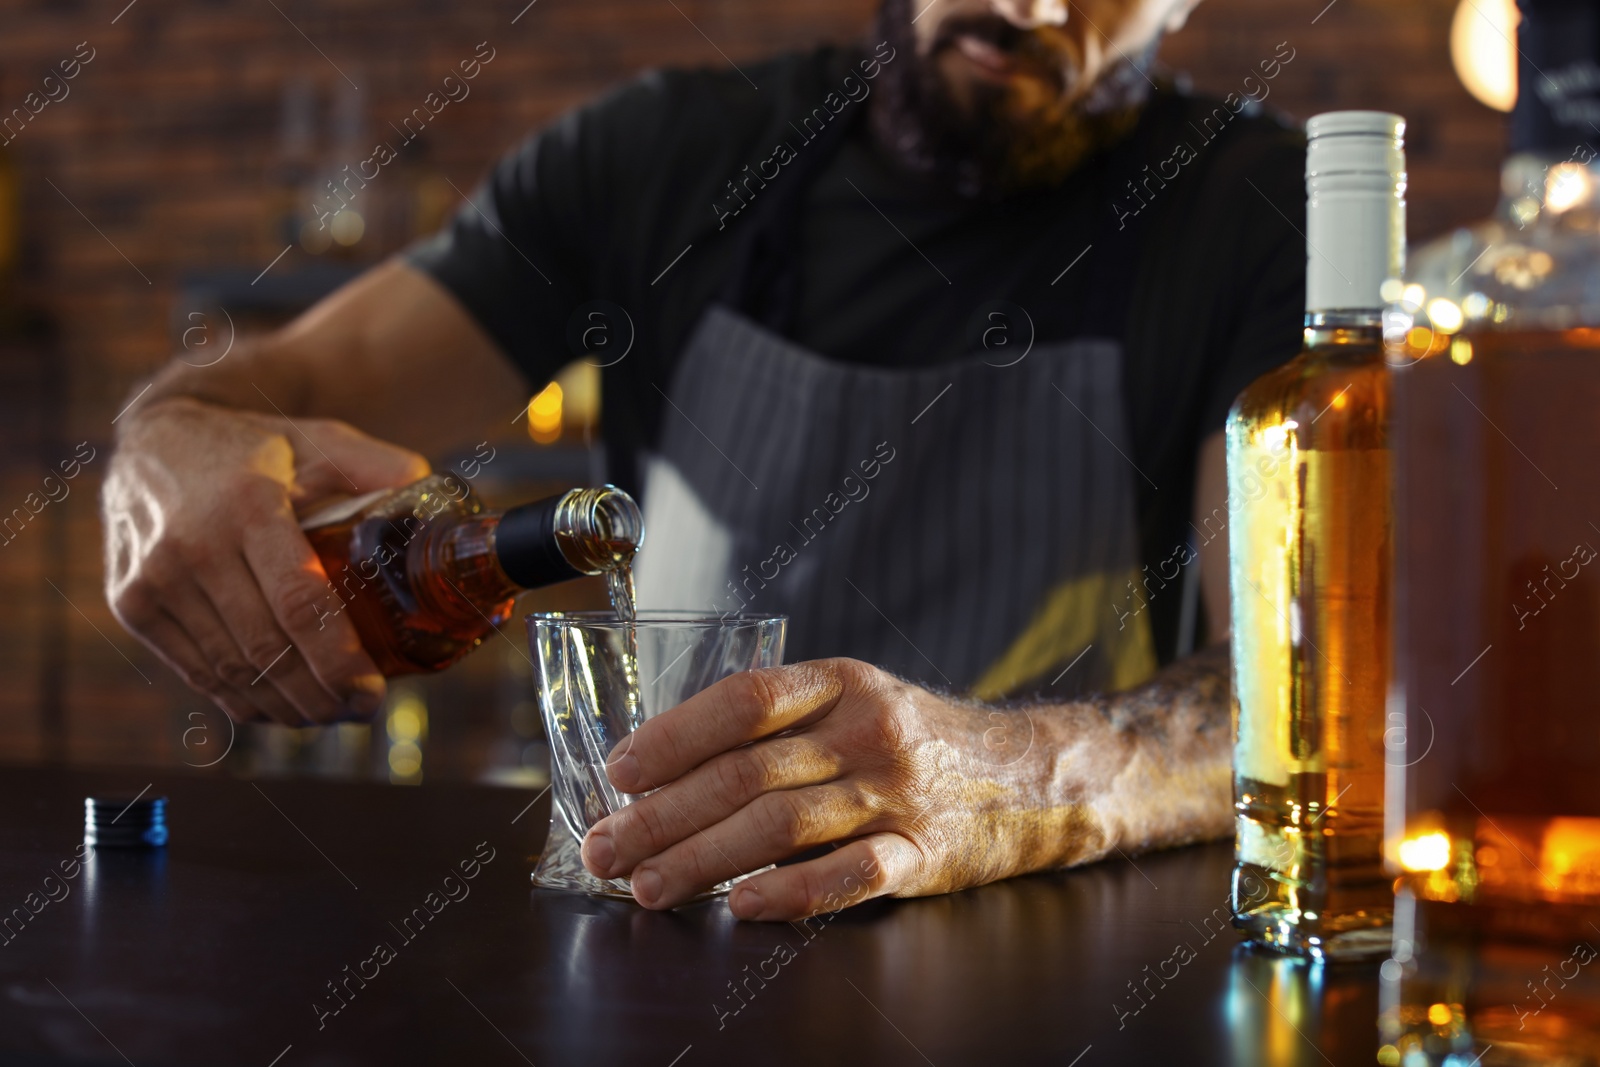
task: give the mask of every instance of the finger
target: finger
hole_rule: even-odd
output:
[[[342,421],[322,419],[300,419],[289,422],[286,434],[294,449],[296,470],[290,497],[298,503],[329,493],[360,494],[383,488],[406,486],[428,476],[432,470],[426,458],[411,450],[370,436]]]
[[[204,575],[200,582],[254,674],[242,687],[253,696],[273,690],[300,716],[295,725],[310,725],[335,721],[348,715],[340,701],[319,683],[277,621],[265,597],[242,557],[233,556]]]
[[[837,755],[805,734],[777,738],[741,747],[715,758],[662,789],[629,804],[596,824],[585,838],[581,851],[586,866],[599,877],[620,877],[642,862],[704,828],[718,824],[766,793],[828,782],[838,777],[841,767]]]
[[[714,756],[752,740],[812,721],[831,710],[848,687],[859,684],[860,671],[872,669],[848,660],[826,660],[742,672],[722,680],[662,714],[646,721],[613,749],[607,761],[608,776],[618,788],[631,793],[645,792],[675,779]]]
[[[829,785],[764,794],[730,818],[694,834],[634,868],[629,876],[636,901],[657,910],[677,906],[719,883],[783,859],[814,846],[857,835],[874,816],[856,790],[840,785]]]
[[[152,619],[138,636],[193,689],[205,695],[225,711],[234,722],[241,723],[266,717],[264,712],[216,674],[208,659],[179,622],[171,615],[164,612],[160,616]]]
[[[738,884],[730,891],[729,906],[736,919],[783,922],[802,919],[823,912],[832,912],[880,896],[897,893],[917,883],[923,860],[922,854],[907,838],[892,832],[878,832],[847,843],[823,857],[761,873]]]
[[[268,720],[290,726],[302,726],[307,721],[271,687],[251,688],[250,682],[256,675],[204,592],[193,585],[185,584],[165,592],[169,602],[156,625],[170,654],[168,661],[189,686],[211,697],[235,721]]]
[[[164,612],[182,631],[183,639],[197,650],[202,664],[192,679],[187,671],[183,672],[187,683],[216,700],[219,692],[229,693],[236,705],[250,709],[248,718],[268,720],[292,726],[304,726],[306,719],[270,685],[254,685],[260,670],[251,666],[232,633],[202,588],[191,581],[167,582],[163,594]]]
[[[244,557],[280,631],[287,635],[304,659],[304,668],[320,690],[331,695],[339,706],[337,717],[371,718],[381,704],[387,683],[362,645],[342,599],[329,588],[330,582],[321,562],[291,517],[284,511],[272,521],[247,528],[243,541]]]
[[[188,579],[175,577],[177,564],[166,554],[156,554],[146,561],[146,575],[143,579],[120,583],[108,589],[108,603],[117,621],[181,676],[190,687],[209,696],[240,722],[261,717],[265,711],[236,690],[216,669],[220,658],[201,649],[196,637],[220,633],[231,647],[233,643],[202,593]],[[185,608],[186,602],[204,605],[204,614],[196,616]],[[176,613],[165,602],[174,600]]]

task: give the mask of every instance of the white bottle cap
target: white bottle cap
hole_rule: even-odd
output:
[[[1405,120],[1398,115],[1372,111],[1339,111],[1314,116],[1307,124],[1307,312],[1377,310],[1385,306],[1379,290],[1386,279],[1401,277],[1404,268],[1406,171],[1403,144]]]

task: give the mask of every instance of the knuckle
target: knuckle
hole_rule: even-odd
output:
[[[903,694],[887,694],[872,703],[868,717],[872,735],[872,742],[881,749],[891,752],[899,752],[907,747],[911,731],[912,709],[909,699]]]
[[[736,676],[734,697],[739,707],[756,716],[758,722],[767,722],[778,713],[780,703],[780,692],[777,672],[782,668],[750,670]]]
[[[769,795],[759,809],[760,828],[766,841],[774,847],[783,848],[795,847],[808,841],[808,832],[813,820],[807,808],[793,793],[784,792]]]
[[[226,483],[224,493],[220,496],[219,504],[224,511],[232,511],[247,521],[283,513],[288,509],[287,491],[281,483],[253,471],[240,471]]]
[[[328,595],[327,588],[312,580],[295,578],[284,581],[271,593],[271,601],[278,616],[285,626],[298,630],[305,629],[315,629],[330,609],[325,602]]]
[[[686,746],[688,742],[676,722],[661,721],[657,730],[630,735],[627,749],[619,751],[632,754],[638,762],[637,780],[639,785],[638,792],[644,792],[657,785],[661,766],[682,766],[689,761]],[[657,725],[652,720],[644,726]]]
[[[826,908],[826,902],[832,890],[826,881],[820,863],[806,863],[795,866],[799,881],[799,895],[801,902],[801,910],[807,916],[822,913]]]
[[[844,691],[858,693],[870,691],[881,687],[886,676],[879,668],[859,660],[841,657],[826,661],[826,665],[836,678]]]
[[[626,806],[620,819],[619,836],[636,837],[653,853],[668,843],[666,824],[658,805],[642,802]]]
[[[241,689],[248,688],[254,681],[259,672],[236,658],[229,657],[218,662],[214,666],[215,674],[227,685]]]
[[[886,860],[881,843],[871,838],[862,843],[866,854],[856,866],[853,873],[863,885],[867,894],[874,896],[880,894],[888,887],[889,879]]]
[[[758,746],[733,752],[719,764],[717,774],[719,791],[725,799],[741,803],[766,791],[769,779],[768,768],[765,757],[759,754]]]
[[[242,642],[242,650],[247,663],[254,666],[258,672],[264,670],[285,652],[284,639],[281,635],[264,632],[247,636]]]

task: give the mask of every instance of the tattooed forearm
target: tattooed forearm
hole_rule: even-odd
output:
[[[1072,864],[1097,859],[1118,849],[1126,853],[1226,836],[1232,829],[1231,758],[1231,724],[1228,647],[1218,645],[1169,666],[1143,687],[1059,708],[1051,720],[1054,803],[1071,809],[1076,830],[1061,842],[1056,864]]]
[[[1229,682],[1230,660],[1228,646],[1222,642],[1169,665],[1143,686],[1121,693],[1094,698],[1093,702],[1114,728],[1182,746],[1192,733],[1226,732],[1230,725]]]

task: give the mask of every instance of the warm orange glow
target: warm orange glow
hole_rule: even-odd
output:
[[[1566,211],[1588,200],[1591,195],[1591,184],[1586,167],[1581,163],[1570,162],[1558,164],[1551,168],[1546,179],[1545,205],[1552,211],[1558,213]]]
[[[1559,817],[1550,820],[1544,832],[1539,868],[1546,883],[1562,895],[1590,897],[1600,892],[1600,818]]]
[[[1440,297],[1430,301],[1427,306],[1428,315],[1434,328],[1443,333],[1452,334],[1461,328],[1464,318],[1460,307],[1451,300]]]
[[[1503,112],[1511,112],[1517,97],[1517,55],[1514,43],[1520,18],[1514,0],[1460,0],[1452,22],[1450,38],[1450,52],[1457,75],[1470,94],[1485,105]]]
[[[1399,845],[1399,857],[1401,865],[1408,871],[1430,871],[1441,870],[1449,864],[1451,841],[1445,833],[1437,831],[1411,837]]]
[[[1434,1003],[1428,1007],[1427,1015],[1429,1022],[1436,1027],[1442,1027],[1448,1025],[1453,1017],[1450,1007],[1443,1003]]]
[[[530,401],[528,412],[528,424],[530,436],[538,443],[551,443],[560,438],[563,419],[563,390],[558,383],[552,382]]]

